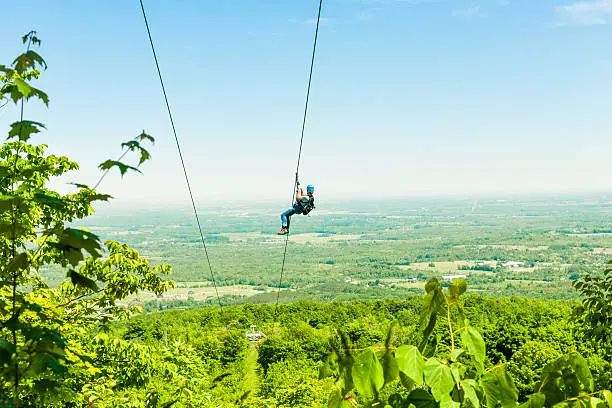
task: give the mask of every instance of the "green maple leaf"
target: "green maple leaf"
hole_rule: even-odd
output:
[[[37,64],[46,69],[47,67],[46,63],[42,57],[39,54],[32,50],[28,50],[28,51],[18,56],[13,62],[14,69],[21,74],[30,68],[34,68]]]
[[[134,167],[118,161],[112,160],[106,160],[105,162],[101,163],[98,167],[102,170],[107,170],[112,168],[113,167],[117,167],[119,170],[122,176],[124,175],[130,170],[137,171],[135,172],[141,173],[141,171]]]
[[[32,87],[23,80],[21,79],[15,79],[13,83],[9,83],[4,86],[2,93],[9,94],[14,103],[17,103],[20,99],[25,98],[26,100],[33,96],[35,96],[42,100],[45,105],[48,105],[49,99],[46,93],[38,89]]]
[[[32,94],[33,88],[23,80],[21,79],[14,79],[14,83],[18,92],[24,97],[27,98]]]
[[[135,140],[130,140],[132,141],[125,142],[121,144],[122,148],[126,148],[130,150],[130,151],[134,151],[138,150],[140,153],[140,157],[138,166],[139,166],[151,158],[150,153],[144,148],[140,145],[139,141]],[[143,133],[135,139],[143,140],[143,136],[152,139],[151,137]]]
[[[46,194],[38,192],[34,194],[34,198],[36,202],[57,210],[63,210],[66,206],[66,202],[60,198],[56,197]]]
[[[123,148],[127,148],[132,151],[133,151],[140,148],[140,146],[139,142],[135,140],[130,140],[132,141],[125,142],[121,144],[122,149]]]
[[[38,45],[42,44],[41,43],[41,42],[36,35],[37,33],[34,29],[23,36],[22,37],[22,43],[25,44],[29,41],[27,40],[31,40],[33,44]]]
[[[75,185],[77,187],[83,189],[89,189],[90,187],[84,184],[71,182],[72,183],[67,183],[70,184]]]
[[[91,291],[96,292],[100,290],[98,286],[95,281],[71,269],[68,269],[67,276],[75,286],[79,286],[84,287],[91,290]]]
[[[149,152],[146,149],[142,148],[140,150],[141,155],[139,161],[139,166],[145,162],[145,161],[149,160],[151,156]]]
[[[72,266],[76,266],[81,261],[85,259],[82,250],[86,251],[93,257],[98,259],[101,255],[101,247],[98,236],[90,232],[84,230],[71,228],[66,228],[58,237],[58,242],[48,242],[47,245],[48,245],[62,251],[64,255]]]
[[[40,132],[40,128],[45,128],[44,124],[35,121],[23,120],[24,121],[15,122],[10,125],[11,129],[9,132],[7,139],[14,137],[18,137],[20,141],[28,141],[31,135]]]
[[[155,140],[153,137],[145,133],[144,129],[141,134],[136,137],[136,139],[140,141],[147,140],[154,144]]]
[[[114,197],[108,194],[95,194],[91,199],[91,201],[108,201],[108,200],[113,198]]]

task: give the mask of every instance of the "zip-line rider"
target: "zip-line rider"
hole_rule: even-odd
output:
[[[299,182],[295,198],[296,202],[292,207],[281,214],[282,227],[278,234],[283,235],[288,234],[289,230],[291,216],[295,214],[301,214],[306,215],[314,209],[314,185],[308,185],[306,189],[306,195],[304,195],[303,188],[299,187]]]

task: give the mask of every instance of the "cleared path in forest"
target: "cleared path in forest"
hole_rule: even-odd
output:
[[[260,369],[258,362],[258,351],[255,343],[251,343],[250,348],[245,361],[245,377],[243,385],[244,397],[245,399],[249,397],[255,396],[259,393],[261,384]]]

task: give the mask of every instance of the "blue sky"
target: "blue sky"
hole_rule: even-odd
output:
[[[325,0],[300,172],[302,182],[316,184],[321,199],[456,194],[492,194],[608,190],[612,166],[612,0]],[[318,0],[308,0],[144,1],[197,202],[241,199],[290,200],[295,167]],[[156,74],[138,1],[33,1],[5,4],[4,12],[20,18],[5,18],[0,30],[0,55],[6,64],[20,51],[19,35],[36,28],[43,43],[39,51],[50,65],[39,84],[52,97],[49,110],[31,102],[26,108],[26,117],[47,123],[48,131],[36,140],[81,162],[82,171],[56,183],[63,190],[66,180],[93,184],[98,176],[97,163],[120,154],[119,144],[145,130],[157,138],[152,161],[143,167],[144,175],[110,176],[100,188],[124,202],[185,204],[189,201]],[[0,128],[17,119],[18,110],[11,106],[0,109]]]

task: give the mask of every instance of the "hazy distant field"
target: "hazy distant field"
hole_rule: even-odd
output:
[[[571,298],[576,296],[569,283],[587,270],[600,270],[612,251],[612,196],[537,198],[515,200],[449,199],[393,200],[364,203],[327,203],[320,198],[317,209],[310,217],[294,216],[286,261],[282,299],[315,298],[321,300],[382,297],[399,297],[420,292],[429,276],[466,275],[470,292],[552,298]],[[220,287],[220,296],[230,296],[232,301],[247,298],[255,302],[275,300],[275,289],[278,285],[285,238],[275,235],[279,228],[279,214],[287,204],[250,206],[231,205],[224,208],[202,207],[200,215],[215,277]],[[85,225],[104,240],[111,239],[129,243],[154,263],[171,263],[174,268],[173,278],[181,286],[156,300],[211,300],[213,294],[210,275],[192,212],[188,210],[123,210],[123,215],[115,208],[91,217]],[[135,302],[154,300],[153,295],[141,295]]]

